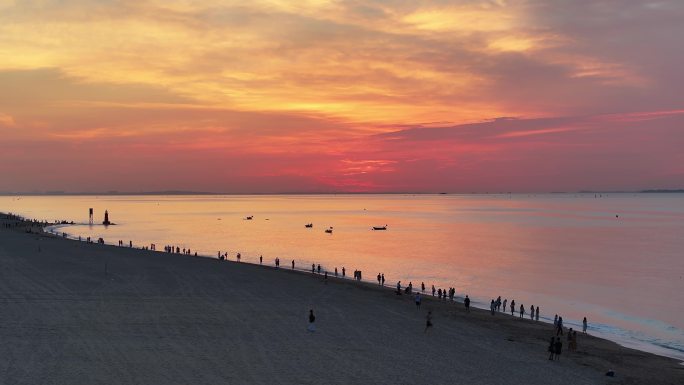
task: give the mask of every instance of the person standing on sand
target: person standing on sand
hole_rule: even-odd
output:
[[[295,268],[295,263],[294,258],[291,262],[292,268],[293,271]]]
[[[587,319],[585,316],[583,319],[583,333],[586,334],[588,323],[587,324]]]
[[[558,316],[557,313],[554,317],[554,323],[553,321],[554,327],[555,328],[557,328],[558,320]]]
[[[431,311],[428,311],[426,318],[426,326],[424,332],[425,333],[427,333],[428,329],[432,327],[433,326],[432,321],[432,315]]]
[[[552,360],[554,359],[555,347],[555,338],[552,336],[550,340],[550,343],[548,347],[549,356],[548,360]]]
[[[530,312],[530,319],[533,320],[534,320],[535,309],[534,305],[531,305]]]
[[[335,277],[339,276],[338,275],[338,270],[336,266],[334,272]]]
[[[421,298],[420,293],[417,293],[415,298],[415,302],[418,310],[420,310],[421,300]]]
[[[318,264],[317,269],[318,274],[320,274],[321,270],[321,268],[320,264]]]
[[[525,305],[521,304],[519,310],[519,317],[522,318],[524,317],[525,311],[524,306]]]
[[[342,267],[342,277],[344,278],[346,274],[346,270],[345,267]]]
[[[381,275],[379,272],[377,276],[378,285],[381,285]]]
[[[495,315],[495,309],[496,307],[494,299],[492,299],[490,303],[490,309],[491,315]]]
[[[536,321],[539,321],[539,306],[537,306],[536,309],[536,316],[535,314]]]
[[[561,316],[558,317],[558,318],[556,335],[563,335],[563,320]]]
[[[397,295],[401,295],[401,281],[398,281],[396,287],[396,291]]]
[[[469,313],[470,301],[468,295],[466,295],[464,300],[464,304],[467,312]]]
[[[423,294],[425,290],[425,286],[424,282],[421,282],[421,291]]]
[[[311,308],[309,315],[309,323],[307,329],[310,332],[315,332],[316,328],[315,327],[315,317],[313,313],[313,311]]]
[[[503,311],[506,312],[507,306],[507,299],[504,299],[503,304]]]
[[[382,274],[381,275],[381,284],[384,288],[385,278],[384,273]]]
[[[260,265],[261,265],[263,261],[263,257],[261,254],[259,259]]]
[[[554,344],[554,348],[555,360],[559,360],[562,350],[562,342],[560,339],[560,337],[556,337],[556,340]]]
[[[515,300],[512,300],[510,304],[511,315],[513,316],[514,315],[515,307]]]
[[[312,263],[311,268],[312,275],[313,274],[315,274],[315,264]]]

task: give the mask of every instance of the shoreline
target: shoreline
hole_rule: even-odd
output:
[[[633,331],[608,324],[600,324],[600,326],[590,323],[589,332],[593,335],[610,341],[624,347],[676,360],[684,364],[684,353],[678,350],[661,346],[655,342],[635,339],[626,338],[620,333],[629,333]],[[75,225],[84,227],[88,223],[77,223],[65,221],[59,221],[59,223],[48,223],[45,227],[46,232],[58,237],[66,238],[71,240],[86,242],[75,235],[60,231],[59,229]],[[479,301],[471,296],[471,307],[480,309],[489,312],[489,304],[485,301]],[[162,249],[150,250],[148,246],[134,245],[133,248],[153,251],[165,254],[182,254],[184,253],[168,252]],[[582,330],[581,321],[564,320],[564,324],[573,327],[575,331]],[[456,306],[463,306],[464,293],[446,302]],[[553,320],[550,315],[540,317],[538,321],[553,326]],[[303,273],[312,274],[308,266],[303,268],[299,263],[294,270]],[[200,254],[194,256],[217,260],[217,255]],[[437,297],[431,295],[427,287],[425,292],[420,294],[437,301]],[[129,248],[128,244],[119,245],[105,242],[104,244],[112,246]],[[275,266],[267,256],[263,266]],[[285,261],[281,269],[291,270],[289,261]],[[378,287],[374,279],[360,281]],[[360,282],[351,277],[351,270],[345,278],[339,277],[346,280]],[[244,260],[239,262],[259,266],[256,261]],[[225,261],[236,263],[235,256],[227,256]],[[392,283],[379,288],[394,291]],[[507,315],[508,309],[496,313]],[[517,318],[518,311],[516,307],[515,313]],[[413,294],[420,292],[414,289]],[[330,277],[335,276],[330,271]],[[527,312],[525,318],[529,317]]]
[[[363,346],[363,355],[378,361],[376,369],[382,375],[379,382],[406,383],[408,378],[423,378],[427,375],[432,383],[446,383],[445,375],[460,373],[473,366],[481,372],[488,361],[523,376],[521,382],[546,383],[550,376],[563,382],[588,383],[639,383],[674,384],[684,380],[684,367],[676,360],[620,346],[613,342],[589,335],[579,335],[579,349],[574,354],[564,350],[559,363],[546,361],[546,345],[554,327],[545,323],[498,314],[492,317],[487,310],[473,309],[467,314],[461,304],[443,303],[426,294],[422,307],[431,308],[435,316],[435,331],[423,336],[424,310],[419,315],[408,295],[395,296],[391,288],[383,290],[376,284],[329,276],[326,284],[319,274],[242,262],[221,263],[215,259],[108,245],[88,244],[42,233],[25,233],[21,227],[11,228],[0,228],[0,258],[8,267],[2,274],[6,283],[1,292],[9,316],[24,318],[33,313],[43,323],[11,323],[0,328],[3,340],[22,337],[39,345],[44,343],[44,330],[53,330],[55,335],[75,333],[76,340],[116,336],[132,340],[122,348],[122,352],[144,350],[147,345],[157,346],[155,341],[135,342],[135,333],[127,331],[133,324],[162,339],[176,339],[188,325],[187,311],[172,311],[176,307],[210,313],[225,306],[231,309],[247,306],[245,313],[221,313],[239,336],[246,333],[254,338],[272,327],[282,331],[256,344],[248,338],[236,347],[243,355],[266,366],[264,346],[294,355],[286,360],[291,365],[300,365],[296,351],[307,357],[315,368],[329,369],[329,364],[291,346],[309,349],[311,336],[299,333],[309,307],[315,307],[321,320],[320,330],[314,336],[326,338],[331,331],[344,330],[355,337],[351,342],[343,335],[317,347],[323,355],[343,366],[359,360],[354,353],[356,344]],[[147,310],[150,301],[170,314],[164,329],[152,322],[128,323],[130,317],[146,320],[158,317]],[[466,377],[463,383],[504,383],[510,375],[497,369],[483,377]],[[102,313],[91,308],[93,299],[102,303],[123,303],[123,310]],[[239,366],[204,369],[217,372],[217,379],[230,378],[230,371],[240,371]],[[12,344],[4,344],[16,363],[30,356],[30,352],[13,352]],[[255,369],[250,374],[257,383],[273,382],[271,378]],[[411,377],[416,364],[431,368],[435,360],[437,372],[417,370],[422,377]],[[424,347],[421,358],[403,358],[406,349],[415,350]],[[197,315],[191,322],[211,325],[215,319]],[[146,383],[159,383],[160,372],[153,370]],[[310,382],[308,378],[297,377],[280,381],[286,383]],[[62,309],[63,300],[74,300],[76,309]],[[86,321],[86,331],[65,326]],[[278,314],[291,312],[289,304],[298,309],[291,319]],[[190,328],[192,337],[202,336],[205,331]],[[37,382],[38,378],[25,374],[35,381],[25,381],[17,374],[17,383]],[[454,366],[453,359],[464,360],[468,367]],[[609,368],[616,372],[616,378],[602,376]],[[216,348],[212,342],[201,340],[207,350]],[[60,374],[64,382],[75,383],[68,374]],[[243,284],[240,289],[226,283],[225,279]],[[64,359],[59,355],[38,366]],[[298,335],[297,339],[286,339],[281,333]],[[48,322],[53,316],[70,322]],[[425,346],[424,339],[440,335]],[[174,275],[174,282],[166,282],[167,275]],[[184,294],[165,297],[164,292]],[[147,357],[148,364],[155,366],[157,362]],[[343,376],[348,384],[356,378]],[[7,223],[7,216],[2,214],[0,222]],[[173,361],[182,368],[190,364]],[[87,318],[79,312],[87,307]],[[260,315],[276,312],[262,320]],[[123,359],[123,366],[134,364]],[[230,352],[224,352],[227,358],[235,355]],[[128,326],[119,331],[117,324]],[[98,365],[90,363],[85,367],[93,368]],[[177,354],[176,360],[188,358]],[[270,318],[282,320],[274,324]],[[383,344],[393,345],[384,350]]]

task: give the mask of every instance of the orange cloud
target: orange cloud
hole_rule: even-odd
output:
[[[264,189],[270,179],[293,186],[377,190],[409,189],[413,186],[440,186],[440,180],[485,185],[486,175],[499,179],[507,163],[538,158],[536,152],[563,146],[555,140],[562,137],[574,148],[589,146],[587,138],[597,134],[600,123],[616,131],[617,125],[660,124],[678,119],[681,108],[681,50],[675,50],[684,31],[680,18],[684,5],[665,0],[656,7],[636,3],[622,4],[618,13],[608,0],[585,2],[494,1],[446,3],[442,1],[409,2],[403,1],[364,2],[256,0],[251,2],[166,0],[101,2],[65,1],[32,2],[0,1],[0,117],[4,141],[22,145],[11,154],[34,170],[30,152],[50,152],[54,164],[79,164],[98,157],[99,151],[79,157],[79,145],[131,156],[118,166],[141,172],[129,185],[151,178],[167,158],[188,163],[178,169],[196,184],[202,184],[199,170],[237,178]],[[0,179],[31,187],[30,172],[19,175],[7,169]],[[548,162],[540,162],[537,175],[545,175]],[[240,174],[226,174],[222,166],[240,169]],[[200,167],[207,155],[216,167]],[[222,185],[206,184],[204,189],[221,189]],[[510,120],[490,120],[502,116],[517,117]],[[241,160],[248,160],[251,166],[240,168]],[[479,179],[472,176],[476,169],[484,175]],[[98,168],[109,167],[103,159]]]

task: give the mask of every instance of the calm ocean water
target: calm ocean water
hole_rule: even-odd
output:
[[[468,294],[482,307],[487,307],[491,298],[514,299],[519,304],[540,306],[542,319],[552,320],[555,314],[562,315],[567,326],[579,328],[584,315],[589,319],[590,332],[632,347],[684,360],[684,194],[577,194],[505,195],[314,195],[290,196],[44,196],[0,197],[0,211],[16,213],[31,218],[75,221],[77,225],[58,228],[74,237],[103,237],[108,244],[132,241],[135,246],[172,244],[215,258],[218,251],[228,252],[231,260],[240,251],[243,261],[257,263],[260,254],[269,265],[278,256],[285,267],[294,258],[299,268],[316,263],[331,272],[335,267],[362,270],[364,280],[374,281],[377,274],[382,271],[391,287],[399,280],[404,284],[456,288],[458,298]],[[100,224],[106,208],[116,226],[105,227]],[[95,208],[95,226],[88,226],[88,208]],[[370,227],[388,224],[388,231],[372,231]],[[323,232],[329,225],[334,228],[333,235]],[[315,225],[311,230],[303,226],[311,221]]]

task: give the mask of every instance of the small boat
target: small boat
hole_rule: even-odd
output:
[[[305,224],[305,227],[308,228],[312,228],[313,226],[313,224],[311,223]]]
[[[245,217],[245,220],[252,220],[253,218],[253,216],[249,216]]]
[[[373,225],[372,230],[379,230],[379,231],[383,230],[387,230],[387,225],[383,226],[374,226]]]
[[[333,230],[333,227],[329,227],[329,228],[325,230],[325,233],[332,234]]]

